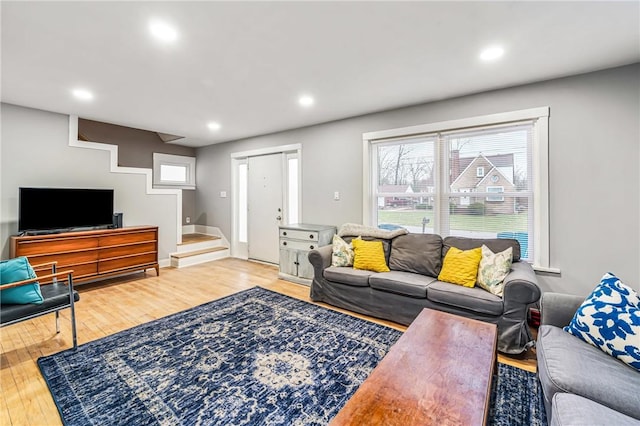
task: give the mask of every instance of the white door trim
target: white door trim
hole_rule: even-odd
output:
[[[268,147],[240,152],[230,153],[231,158],[243,158],[247,157],[263,155],[281,153],[294,151],[298,151],[298,154],[300,154],[302,148],[301,144],[291,144],[287,145],[284,145],[272,147]]]

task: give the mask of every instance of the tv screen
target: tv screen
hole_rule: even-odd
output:
[[[19,188],[19,231],[40,231],[78,228],[111,226],[113,222],[113,207],[114,193],[113,189],[79,189],[57,188]]]

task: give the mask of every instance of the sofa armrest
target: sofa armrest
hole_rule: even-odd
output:
[[[512,264],[512,270],[507,276],[504,281],[504,301],[515,302],[521,304],[532,304],[539,300],[541,293],[534,270],[531,265],[525,262],[516,262]]]
[[[541,304],[541,325],[553,325],[559,327],[563,327],[569,324],[577,310],[584,300],[584,297],[558,293],[547,292],[542,295]]]
[[[316,277],[322,277],[322,271],[331,265],[332,261],[332,245],[327,245],[310,251],[308,255],[309,262],[311,263],[314,269],[314,273]]]

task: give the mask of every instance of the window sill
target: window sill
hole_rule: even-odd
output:
[[[559,268],[547,267],[532,265],[533,268],[535,272],[541,272],[551,274],[555,274],[559,275],[561,274],[561,270]]]
[[[176,189],[191,190],[195,190],[196,186],[195,185],[191,186],[187,185],[166,185],[157,184],[153,185],[153,188],[160,189]]]

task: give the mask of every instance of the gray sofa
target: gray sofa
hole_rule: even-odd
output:
[[[584,297],[547,292],[541,298],[541,325],[538,332],[536,348],[539,379],[542,387],[548,420],[551,425],[640,425],[640,372],[582,340],[562,330],[564,326],[568,325],[579,306],[584,301]]]
[[[331,267],[332,246],[326,246],[309,252],[309,259],[315,270],[310,293],[312,300],[406,325],[410,324],[423,308],[431,308],[479,320],[498,324],[498,350],[505,353],[518,354],[534,344],[527,323],[528,306],[539,300],[540,292],[534,271],[528,263],[520,261],[520,247],[517,240],[505,239],[475,239],[456,237],[447,237],[443,240],[438,234],[404,234],[389,239],[369,238],[364,239],[382,241],[388,266],[392,271],[379,273],[344,267]],[[504,299],[477,287],[469,288],[436,280],[444,257],[450,246],[465,250],[482,246],[484,244],[496,253],[512,246],[514,260],[511,271],[505,279]],[[350,241],[353,236],[344,236],[345,241]]]

